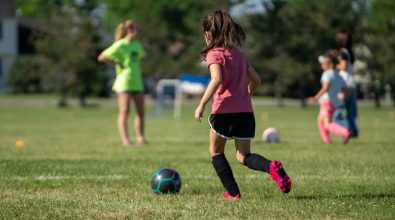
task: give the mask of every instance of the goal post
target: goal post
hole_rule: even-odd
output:
[[[176,118],[180,118],[181,116],[182,98],[181,81],[177,79],[162,79],[160,80],[159,80],[156,86],[156,109],[155,111],[156,115],[160,115],[163,109],[165,102],[165,87],[168,86],[174,87],[174,101],[173,106],[174,104],[174,115],[172,115]]]
[[[174,118],[180,118],[182,112],[183,94],[194,96],[199,96],[203,94],[207,86],[210,79],[209,76],[203,75],[182,74],[176,79],[163,79],[159,80],[156,86],[156,106],[155,113],[157,116],[161,114],[163,110],[165,103],[166,96],[166,92],[165,87],[171,87],[174,91],[174,99],[173,103],[174,109]],[[170,96],[173,96],[172,92]]]

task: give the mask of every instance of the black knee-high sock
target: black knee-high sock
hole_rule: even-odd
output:
[[[224,154],[220,154],[215,156],[212,158],[212,164],[216,171],[223,185],[231,196],[235,196],[240,193],[239,190],[238,186],[234,177],[230,166]]]
[[[270,163],[271,161],[267,159],[260,155],[256,154],[247,154],[244,159],[244,160],[243,164],[252,169],[269,173],[269,169]]]

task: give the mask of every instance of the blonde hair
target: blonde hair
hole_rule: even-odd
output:
[[[120,23],[117,27],[115,31],[115,41],[117,41],[125,37],[128,30],[133,30],[135,29],[137,25],[135,21],[130,19]]]

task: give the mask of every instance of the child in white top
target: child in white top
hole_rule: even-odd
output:
[[[317,120],[319,129],[323,142],[327,144],[331,142],[329,134],[330,133],[343,137],[343,143],[346,144],[350,136],[350,132],[345,128],[338,124],[331,121],[333,114],[337,108],[342,108],[344,105],[344,101],[346,89],[346,84],[335,68],[338,62],[337,51],[331,50],[322,55],[319,59],[323,73],[321,79],[322,88],[317,94],[309,99],[311,103],[317,101],[320,103],[320,111]]]

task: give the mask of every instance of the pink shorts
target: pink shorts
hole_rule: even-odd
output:
[[[320,103],[320,111],[319,113],[320,117],[326,117],[331,118],[333,115],[335,109],[333,105],[328,101],[323,101],[325,102]]]

